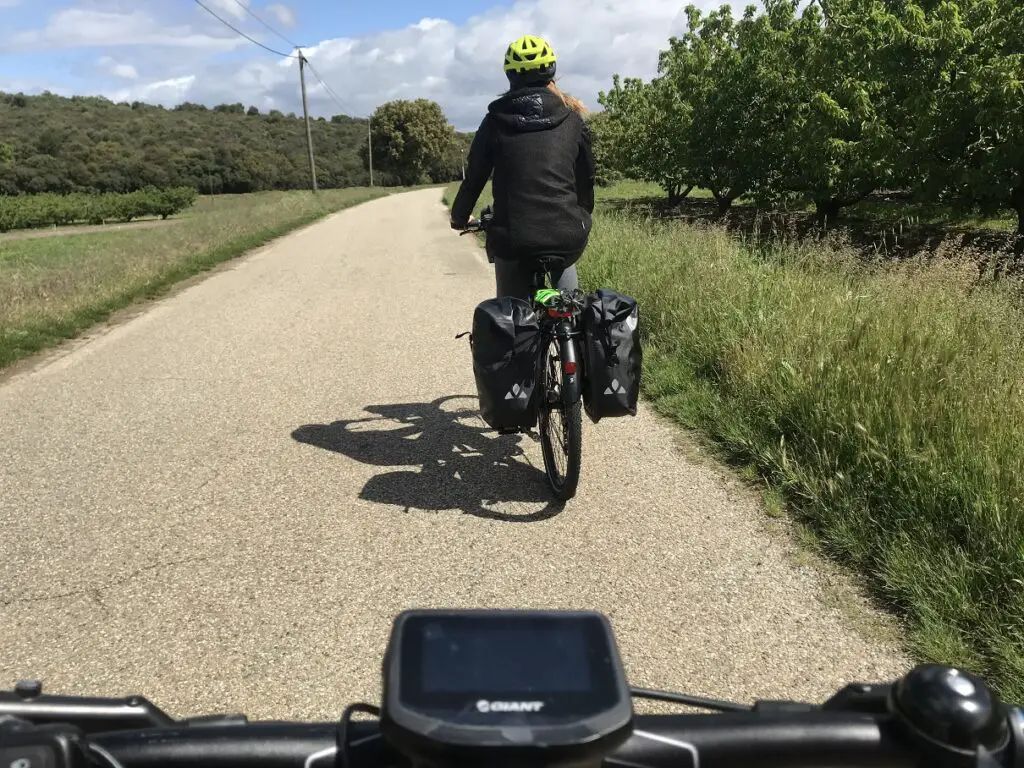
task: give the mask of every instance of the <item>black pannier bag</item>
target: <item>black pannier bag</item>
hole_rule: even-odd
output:
[[[595,423],[604,418],[630,416],[636,416],[641,376],[642,356],[639,328],[639,308],[635,299],[608,289],[599,289],[586,297],[582,318],[584,331],[584,383],[583,394],[584,408],[589,418]]]
[[[541,340],[539,317],[529,303],[513,296],[484,300],[475,308],[471,339],[474,373],[482,416],[491,428],[500,431],[528,430],[536,426],[538,414],[537,378]]]

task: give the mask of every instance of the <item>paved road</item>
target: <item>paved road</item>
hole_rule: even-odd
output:
[[[114,695],[143,692],[177,716],[227,708],[260,717],[331,717],[353,698],[379,699],[378,669],[391,615],[404,607],[452,605],[594,607],[611,614],[634,682],[718,696],[821,696],[848,678],[878,678],[907,668],[899,654],[852,631],[829,599],[814,568],[799,566],[741,488],[678,450],[676,433],[645,410],[636,418],[587,425],[583,479],[578,497],[561,512],[548,504],[539,446],[527,438],[496,437],[476,417],[468,344],[453,337],[468,327],[474,305],[493,290],[489,268],[474,245],[451,234],[436,189],[386,198],[350,209],[278,242],[46,364],[0,384],[0,686],[29,675],[46,679],[49,690]]]

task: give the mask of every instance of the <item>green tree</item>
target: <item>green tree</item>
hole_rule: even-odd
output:
[[[895,50],[889,48],[888,24],[866,5],[876,0],[840,0],[826,3],[829,13],[823,16],[818,5],[807,5],[799,21],[792,22],[787,43],[789,58],[800,75],[792,80],[792,93],[797,97],[795,113],[788,121],[786,189],[813,203],[822,220],[836,219],[842,209],[895,180],[896,165],[901,152],[899,103],[893,83],[901,67]]]
[[[378,107],[371,118],[374,168],[395,176],[403,186],[418,184],[429,179],[429,172],[443,164],[445,155],[450,149],[455,133],[438,103],[425,99],[391,101]],[[368,161],[367,151],[364,147],[361,151],[364,160]]]
[[[617,132],[617,126],[610,112],[606,109],[600,111],[588,112],[585,117],[590,131],[596,170],[596,183],[600,186],[608,186],[622,180],[626,175],[623,170],[623,165],[617,155],[621,143],[621,139]]]
[[[670,202],[676,203],[689,192],[693,185],[688,160],[688,146],[685,140],[689,130],[690,106],[670,80],[662,77],[646,84],[635,78],[621,79],[615,74],[612,90],[599,93],[599,101],[605,109],[603,115],[596,123],[595,146],[598,164],[620,174],[658,183],[667,192]]]
[[[756,184],[761,160],[754,151],[754,140],[765,127],[753,123],[748,105],[754,85],[753,78],[745,78],[737,37],[737,27],[729,5],[725,5],[705,16],[693,4],[686,7],[687,30],[682,37],[670,39],[669,49],[661,56],[661,67],[665,78],[690,108],[689,128],[681,138],[687,145],[686,153],[692,181],[710,190],[718,202],[720,212],[726,211],[736,199],[750,191]]]
[[[908,152],[904,155],[906,175],[928,199],[948,201],[989,212],[1008,207],[1018,215],[1017,235],[1024,236],[1024,7],[1013,0],[963,0],[956,4],[926,0],[901,7],[874,9],[887,23],[897,46],[917,52],[927,65],[905,70],[901,76],[916,88],[915,119],[909,126]]]
[[[147,187],[191,186],[204,193],[304,188],[309,185],[304,123],[301,119],[289,120],[283,114],[259,115],[230,104],[219,111],[192,104],[169,110],[139,102],[122,106],[100,97],[26,96],[24,108],[14,108],[9,97],[0,93],[0,138],[9,148],[0,164],[0,191],[7,195],[28,192],[129,192]],[[359,148],[366,143],[366,122],[346,118],[332,122],[316,120],[310,125],[317,156],[319,182],[325,187],[367,184],[368,175],[362,166]]]

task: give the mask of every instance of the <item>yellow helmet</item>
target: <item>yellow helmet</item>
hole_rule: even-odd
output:
[[[554,78],[557,59],[553,48],[549,42],[542,38],[532,35],[524,35],[510,44],[505,55],[504,70],[512,85],[543,84]]]

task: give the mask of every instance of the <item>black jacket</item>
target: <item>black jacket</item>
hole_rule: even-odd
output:
[[[558,96],[544,87],[529,87],[513,91],[491,103],[471,145],[465,179],[452,206],[451,219],[454,226],[464,226],[485,184],[493,171],[494,218],[487,231],[488,250],[498,258],[515,260],[541,254],[567,257],[568,264],[575,260],[587,245],[592,221],[595,170],[589,129],[580,115],[568,108]]]

